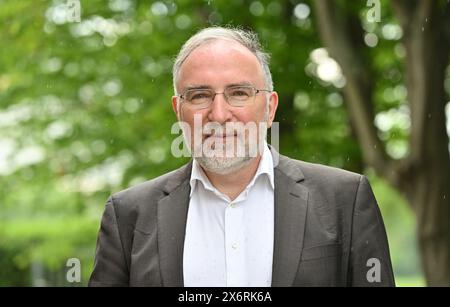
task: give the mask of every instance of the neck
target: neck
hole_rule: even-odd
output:
[[[249,163],[249,164],[234,172],[230,174],[225,175],[219,174],[204,170],[206,175],[214,187],[222,193],[228,196],[232,200],[236,199],[239,195],[246,187],[250,182],[255,175],[259,165],[261,158],[260,154]]]

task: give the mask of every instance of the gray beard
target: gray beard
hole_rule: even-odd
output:
[[[256,157],[250,155],[249,145],[246,141],[245,148],[245,156],[226,157],[228,156],[220,157],[207,157],[203,156],[199,157],[195,157],[196,160],[204,170],[214,173],[222,175],[226,175],[234,172],[248,165]],[[257,145],[259,149],[263,147],[259,147],[266,139],[267,133],[266,129],[260,138],[258,132],[258,141]],[[258,152],[262,155],[264,152]]]
[[[206,157],[202,156],[198,157],[195,157],[196,160],[203,169],[210,172],[222,175],[226,175],[236,171],[248,165],[256,157],[250,156],[250,153],[248,149],[248,139],[245,146],[246,147],[244,156],[230,157]],[[258,133],[258,146],[263,143],[266,139],[267,133],[266,129],[260,138],[260,133]],[[269,105],[267,100],[266,107],[264,117],[264,121],[267,122],[269,115]],[[262,155],[262,152],[259,153]]]
[[[211,158],[205,157],[199,157],[195,158],[196,160],[204,170],[208,171],[222,175],[226,175],[236,171],[249,164],[255,157],[246,156],[244,157],[209,157]]]

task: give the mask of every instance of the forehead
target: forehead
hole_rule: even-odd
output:
[[[244,46],[236,42],[228,40],[214,40],[196,48],[186,59],[181,67],[178,80],[179,87],[183,88],[187,86],[204,85],[209,85],[213,87],[241,83],[250,83],[259,86],[263,84],[264,80],[261,64],[253,53]]]

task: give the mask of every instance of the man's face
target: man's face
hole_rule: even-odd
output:
[[[215,40],[199,47],[190,54],[182,65],[179,75],[177,87],[178,93],[182,94],[188,89],[206,87],[221,93],[228,87],[236,85],[250,85],[258,89],[267,89],[262,68],[254,54],[245,47],[235,42],[224,40]],[[203,109],[197,109],[173,95],[172,106],[179,120],[188,124],[191,129],[191,140],[194,136],[194,116],[200,117],[203,126],[213,123],[226,127],[227,123],[240,123],[247,124],[252,122],[256,124],[266,123],[269,128],[273,121],[278,101],[277,93],[261,92],[255,96],[255,101],[242,107],[230,106],[222,94],[216,95],[211,105]],[[230,169],[230,163],[239,166],[238,160],[242,162],[249,159],[224,158],[220,159],[216,158],[213,162],[218,168]],[[212,136],[207,133],[202,133],[202,143],[205,144],[218,139],[224,144],[231,141],[229,138],[236,138],[240,136]],[[224,130],[224,135],[228,133]]]

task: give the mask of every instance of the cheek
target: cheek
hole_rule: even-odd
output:
[[[192,137],[193,136],[196,128],[199,129],[207,122],[207,112],[204,110],[192,110],[188,108],[183,108],[183,106],[180,110],[180,120],[188,125],[190,129],[190,133]],[[196,119],[197,117],[198,127],[195,127]]]
[[[185,105],[181,105],[180,112],[180,116],[182,121],[186,122],[190,125],[193,125],[194,123],[194,118],[196,117],[200,117],[204,123],[205,115],[206,117],[206,112],[203,110],[193,110],[188,107],[185,107]]]
[[[245,123],[251,122],[255,122],[258,123],[264,120],[265,108],[265,103],[263,102],[259,102],[258,100],[259,105],[256,104],[249,107],[243,110],[238,110],[241,112],[236,112],[235,115],[238,121]]]

